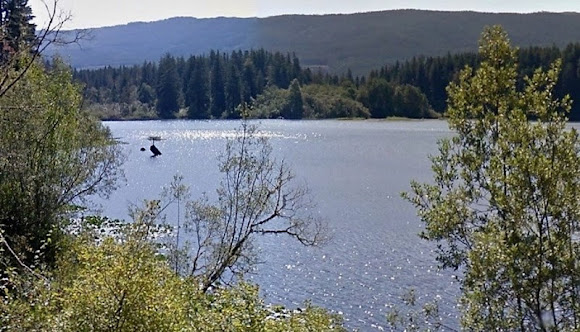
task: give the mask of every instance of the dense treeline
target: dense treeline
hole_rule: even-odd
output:
[[[481,59],[474,53],[463,53],[454,55],[449,54],[441,57],[415,57],[410,60],[383,67],[379,70],[372,71],[369,76],[370,79],[380,79],[397,84],[408,84],[418,87],[426,96],[433,109],[438,112],[443,112],[447,106],[447,99],[446,88],[448,84],[456,79],[459,71],[467,65],[477,67]],[[580,100],[580,43],[573,43],[562,49],[555,47],[531,47],[518,50],[519,71],[518,80],[518,86],[523,86],[523,79],[526,75],[531,76],[536,68],[546,68],[557,59],[562,58],[562,69],[555,90],[556,96],[560,98],[569,93],[572,100]],[[580,103],[576,103],[572,107],[570,119],[576,121],[580,120]]]
[[[293,79],[308,80],[307,73],[301,69],[298,59],[294,55],[268,52],[263,50],[236,51],[229,54],[212,51],[208,56],[174,57],[168,54],[157,63],[147,62],[139,66],[113,68],[107,67],[95,70],[80,70],[75,72],[74,77],[86,85],[85,98],[89,104],[97,104],[99,108],[106,107],[104,116],[119,117],[150,117],[171,118],[176,117],[181,109],[185,112],[186,117],[196,119],[219,118],[235,118],[239,116],[235,109],[241,102],[249,102],[264,90],[267,85],[287,89]]]
[[[350,71],[340,76],[302,68],[298,59],[295,55],[268,52],[263,50],[235,51],[229,54],[212,51],[208,56],[192,56],[188,59],[166,55],[157,63],[147,62],[139,66],[113,68],[107,67],[95,70],[80,70],[75,72],[75,78],[86,85],[85,99],[92,111],[103,119],[130,118],[173,118],[177,116],[194,119],[236,118],[240,116],[238,106],[243,103],[251,105],[251,116],[265,118],[316,118],[361,117],[383,118],[393,116],[416,118],[434,118],[445,111],[447,98],[446,86],[457,78],[458,72],[466,66],[477,67],[480,61],[476,53],[449,54],[439,57],[417,57],[372,71],[368,77],[354,77]],[[535,68],[545,68],[556,59],[561,58],[563,63],[555,94],[559,97],[569,94],[573,100],[580,100],[580,42],[561,49],[554,47],[529,47],[518,51],[519,71],[519,86],[523,86],[523,78],[532,74]],[[580,121],[580,103],[572,106],[570,120]]]
[[[188,59],[166,55],[157,63],[147,62],[139,66],[82,70],[75,71],[74,77],[85,85],[85,101],[91,111],[104,119],[159,118],[165,119],[177,117],[195,119],[207,119],[238,118],[240,114],[239,105],[244,104],[250,105],[250,116],[264,118],[287,118],[292,119],[315,118],[364,117],[384,118],[390,116],[400,116],[416,118],[436,117],[423,93],[417,88],[407,84],[398,84],[372,79],[367,82],[365,78],[353,77],[350,71],[341,76],[301,68],[298,58],[294,55],[268,52],[264,50],[237,51],[227,54],[213,51],[207,56],[192,56]]]

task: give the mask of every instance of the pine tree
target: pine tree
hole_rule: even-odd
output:
[[[212,62],[212,66],[210,74],[210,113],[213,118],[221,118],[223,113],[226,108],[226,104],[224,86],[224,81],[222,65],[222,60],[220,54],[212,52],[210,55],[210,61]]]
[[[304,110],[304,106],[303,101],[300,85],[297,79],[294,79],[291,83],[289,88],[289,92],[288,103],[285,111],[282,115],[286,118],[293,119],[298,119],[302,118]]]
[[[191,63],[190,75],[186,92],[186,102],[188,106],[188,118],[195,119],[207,119],[211,117],[209,110],[210,101],[208,87],[208,74],[205,60],[203,58],[199,58]]]
[[[2,32],[2,43],[0,51],[0,63],[5,64],[11,59],[13,55],[23,50],[23,47],[28,47],[32,50],[36,39],[35,32],[36,26],[30,22],[34,17],[31,9],[28,4],[28,0],[0,0],[0,28]]]
[[[240,105],[242,97],[241,98],[240,76],[236,67],[234,63],[232,63],[229,68],[227,81],[226,84],[226,111],[228,115],[228,118],[239,118],[241,114],[236,114],[235,110],[238,105]]]
[[[251,58],[247,58],[243,65],[242,80],[242,98],[244,102],[250,102],[251,98],[255,98],[258,93],[257,78],[256,69]]]
[[[180,87],[179,77],[177,71],[175,58],[168,54],[161,59],[158,72],[157,95],[158,98],[157,103],[157,107],[158,117],[166,119],[175,117],[175,113],[179,111]]]

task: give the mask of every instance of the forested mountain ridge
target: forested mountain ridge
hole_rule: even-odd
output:
[[[76,68],[88,68],[140,64],[146,61],[156,61],[167,53],[177,56],[208,54],[210,50],[227,51],[263,48],[270,51],[295,52],[303,66],[327,66],[332,73],[344,73],[350,68],[355,75],[363,75],[381,66],[418,55],[435,56],[477,50],[477,38],[485,25],[500,24],[509,32],[513,44],[523,47],[530,46],[554,46],[562,47],[571,42],[580,41],[580,13],[543,13],[523,14],[463,12],[447,12],[416,10],[393,10],[388,11],[352,14],[318,15],[288,15],[263,18],[221,18],[201,19],[180,17],[149,23],[141,22],[118,26],[93,29],[91,38],[82,42],[81,47],[70,44],[67,48],[50,51],[57,51]]]

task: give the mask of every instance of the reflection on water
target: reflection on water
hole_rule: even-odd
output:
[[[240,132],[236,130],[205,130],[185,129],[183,130],[144,130],[138,133],[137,136],[146,139],[151,136],[162,137],[163,140],[178,141],[214,140],[216,139],[220,140],[236,138],[240,136]],[[300,134],[288,135],[288,133],[284,133],[269,131],[258,131],[255,136],[258,137],[288,139],[305,139],[306,137]]]
[[[437,270],[432,245],[418,239],[421,224],[412,206],[400,198],[400,193],[409,189],[410,180],[427,181],[432,177],[428,156],[436,153],[436,140],[450,134],[444,121],[291,121],[271,120],[258,123],[262,135],[270,139],[277,157],[286,159],[296,174],[298,182],[309,185],[320,216],[328,220],[333,236],[332,242],[321,248],[306,248],[284,237],[263,237],[258,240],[262,263],[249,278],[259,284],[267,301],[294,307],[311,298],[313,303],[342,313],[349,327],[365,330],[386,329],[386,312],[394,305],[403,306],[399,297],[411,288],[415,288],[419,303],[438,298],[441,312],[448,324],[457,325],[455,301],[459,286],[450,272]],[[182,174],[192,190],[192,198],[204,193],[213,194],[220,180],[216,158],[224,148],[226,139],[234,137],[240,121],[139,121],[135,122],[107,122],[114,135],[123,141],[127,156],[125,167],[127,181],[109,200],[102,202],[104,214],[119,218],[127,218],[127,204],[155,198],[177,173]],[[140,147],[148,145],[148,136],[159,136],[163,139],[156,144],[164,155],[150,159],[150,152],[139,152]]]

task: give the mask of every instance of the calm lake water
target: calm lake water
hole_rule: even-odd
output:
[[[318,213],[328,221],[333,234],[332,242],[321,248],[306,248],[283,237],[267,237],[259,241],[263,262],[249,278],[259,284],[267,302],[282,304],[292,308],[302,305],[303,301],[311,299],[313,303],[343,313],[347,327],[368,330],[388,329],[385,316],[393,304],[404,308],[400,296],[413,287],[420,301],[439,299],[441,313],[447,324],[457,325],[455,299],[458,293],[458,285],[451,271],[439,271],[432,250],[434,246],[417,237],[422,226],[412,205],[400,198],[400,192],[409,190],[411,180],[428,181],[432,177],[428,155],[437,153],[437,139],[450,135],[446,122],[437,120],[421,121],[300,121],[269,120],[256,122],[273,145],[276,156],[289,162],[299,181],[308,184],[317,205]],[[137,121],[133,122],[106,122],[116,137],[123,141],[127,159],[124,165],[127,181],[106,201],[102,202],[104,215],[126,219],[128,204],[159,197],[163,186],[169,184],[175,174],[182,174],[190,187],[194,198],[205,192],[214,193],[220,178],[216,157],[224,149],[226,138],[233,136],[241,124],[237,121]],[[163,154],[157,158],[150,158],[148,136],[159,136],[164,139],[156,144]],[[140,147],[147,147],[147,152],[141,152]]]

